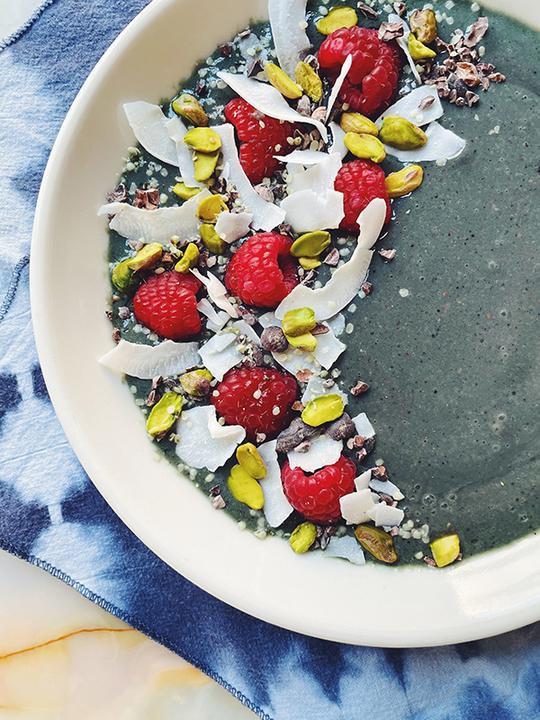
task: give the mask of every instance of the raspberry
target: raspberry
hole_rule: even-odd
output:
[[[350,109],[373,117],[388,107],[397,87],[401,64],[398,46],[393,42],[385,42],[378,39],[378,30],[356,27],[338,29],[325,39],[319,50],[318,57],[320,68],[332,81],[336,79],[346,58],[350,54],[353,58],[352,65],[339,94],[339,101],[348,104]]]
[[[182,274],[174,271],[170,271],[157,275],[153,275],[137,289],[133,299],[133,310],[137,321],[162,337],[174,340],[180,340],[195,335],[201,331],[201,321],[197,306],[196,292],[200,289],[200,282],[191,274]]]
[[[230,370],[216,388],[217,394],[212,394],[211,399],[219,415],[223,417],[227,424],[238,424],[244,427],[249,438],[253,440],[258,433],[264,433],[267,439],[274,437],[290,422],[291,416],[290,408],[297,397],[298,388],[295,380],[292,376],[270,368],[254,367],[256,368],[239,368]]]
[[[239,155],[242,166],[248,177],[253,184],[260,183],[265,177],[269,177],[283,165],[273,157],[277,154],[284,154],[289,148],[286,139],[292,135],[294,127],[291,123],[283,122],[260,113],[252,106],[240,97],[229,102],[224,110],[225,117],[235,127],[240,143]]]
[[[334,184],[334,189],[344,194],[344,209],[345,215],[339,227],[350,232],[358,232],[357,217],[373,198],[383,198],[387,205],[386,223],[391,220],[391,206],[385,183],[385,174],[379,165],[368,160],[359,159],[344,164],[337,174]]]
[[[312,474],[307,474],[300,468],[292,469],[287,461],[282,468],[282,482],[285,494],[292,506],[308,520],[321,524],[327,524],[335,522],[341,518],[339,498],[354,491],[355,487],[356,467],[352,460],[342,455],[336,463],[327,466]]]
[[[225,284],[229,291],[240,298],[244,303],[261,307],[275,308],[296,285],[298,281],[296,273],[297,264],[289,253],[292,242],[289,237],[273,232],[255,234],[240,246],[230,261],[225,274]]]

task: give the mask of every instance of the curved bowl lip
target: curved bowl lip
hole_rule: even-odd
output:
[[[42,301],[47,291],[40,268],[45,258],[45,243],[39,240],[46,221],[48,200],[62,169],[62,149],[72,134],[86,102],[86,96],[98,86],[115,60],[129,43],[144,30],[149,22],[175,4],[176,0],[154,0],[133,19],[106,50],[80,89],[67,114],[53,147],[47,164],[37,202],[32,237],[32,250],[30,264],[30,292],[34,333],[40,362],[53,405],[66,435],[81,463],[97,489],[125,524],[161,559],[192,582],[221,600],[257,618],[290,630],[332,641],[380,647],[423,647],[471,641],[503,633],[540,620],[540,596],[527,597],[516,609],[491,612],[489,617],[481,619],[470,617],[467,623],[448,622],[440,627],[405,629],[398,639],[381,636],[380,629],[371,627],[350,633],[351,628],[326,630],[310,617],[304,619],[299,612],[291,619],[274,613],[271,607],[261,608],[257,599],[246,599],[240,591],[215,585],[207,575],[166,552],[155,536],[139,531],[137,520],[128,510],[113,503],[102,476],[96,454],[70,421],[69,403],[60,375],[57,371],[47,329],[47,316]],[[529,553],[534,534],[504,547],[460,563],[471,568],[478,558],[512,552],[512,557],[523,548]],[[411,569],[381,568],[386,573],[419,571]],[[453,569],[440,570],[441,579]]]

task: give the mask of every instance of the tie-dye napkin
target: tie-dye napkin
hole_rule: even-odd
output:
[[[424,650],[383,650],[339,645],[302,636],[257,621],[212,598],[174,572],[143,546],[106,505],[77,462],[55,417],[38,364],[32,335],[28,293],[28,257],[34,204],[49,150],[71,101],[97,59],[122,28],[145,4],[145,0],[48,0],[32,23],[0,45],[0,196],[3,200],[0,221],[0,458],[0,546],[58,576],[95,602],[183,656],[231,691],[261,717],[288,720],[424,719],[429,720],[516,720],[540,718],[540,624],[498,638],[452,647]]]

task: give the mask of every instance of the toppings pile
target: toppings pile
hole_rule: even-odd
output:
[[[440,97],[462,107],[478,103],[476,90],[505,79],[483,60],[484,49],[478,46],[488,28],[487,18],[480,18],[467,29],[455,31],[447,43],[438,36],[437,14],[430,9],[408,13],[404,2],[394,3],[395,12],[383,18],[372,5],[358,4],[362,17],[350,6],[326,9],[314,23],[320,37],[318,51],[307,37],[306,0],[268,0],[275,52],[250,42],[250,29],[236,39],[248,59],[244,66],[216,72],[213,82],[205,83],[208,68],[199,69],[198,95],[183,91],[163,108],[143,101],[125,105],[127,119],[142,149],[130,147],[126,173],[145,167],[151,180],[141,186],[118,186],[100,211],[117,237],[125,238],[125,255],[111,263],[112,284],[116,347],[100,360],[106,367],[146,383],[147,433],[153,441],[169,449],[194,481],[203,470],[213,508],[222,509],[235,502],[257,518],[258,538],[270,531],[287,536],[294,552],[317,551],[363,565],[365,552],[383,563],[397,562],[395,536],[431,543],[427,524],[416,530],[397,505],[404,497],[381,461],[368,462],[376,441],[375,430],[364,412],[352,417],[345,409],[370,388],[360,379],[349,388],[339,386],[337,361],[347,348],[341,338],[353,332],[340,312],[373,291],[367,277],[381,231],[392,220],[393,202],[420,188],[424,177],[422,162],[445,163],[461,155],[467,143],[438,121],[445,113]],[[431,541],[432,555],[416,554],[428,564],[442,567],[461,557],[459,536],[448,534]],[[227,88],[238,95],[221,108],[212,97],[212,88]],[[164,194],[153,174],[176,177]],[[391,173],[384,164],[388,155],[404,165]],[[395,257],[396,250],[379,248],[378,253],[387,263]],[[218,49],[223,58],[232,53],[230,44]]]

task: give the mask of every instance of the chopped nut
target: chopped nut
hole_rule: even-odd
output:
[[[371,294],[373,290],[373,284],[369,282],[363,282],[361,286],[361,290],[366,296]]]
[[[350,417],[346,412],[341,417],[328,425],[325,431],[330,438],[334,440],[345,440],[352,437],[356,431],[355,425]]]
[[[378,251],[379,255],[384,258],[387,262],[390,262],[395,258],[396,254],[396,250],[394,249],[382,249]]]
[[[361,380],[358,380],[356,384],[349,390],[353,396],[358,396],[368,391],[369,387],[368,383]]]
[[[404,35],[404,29],[402,23],[398,22],[390,23],[392,22],[383,22],[380,26],[378,33],[379,40],[386,42],[392,41],[393,40]]]
[[[264,329],[261,335],[261,347],[268,352],[274,352],[281,353],[286,351],[289,344],[282,329],[276,326],[272,326]]]

